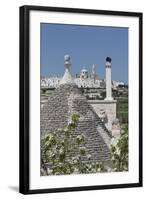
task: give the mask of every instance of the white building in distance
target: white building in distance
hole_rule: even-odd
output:
[[[88,71],[85,66],[80,72],[80,74],[77,74],[76,77],[73,77],[74,81],[80,89],[81,88],[105,88],[105,81],[101,79],[98,79],[96,74],[95,65],[93,65],[92,69],[92,73],[90,76]],[[60,82],[62,78],[63,77],[56,76],[54,77],[41,77],[41,88],[57,88],[55,87],[59,86]]]
[[[92,72],[90,75],[88,71],[85,66],[80,72],[79,74],[76,74],[76,77],[73,77],[74,82],[78,85],[79,88],[106,88],[106,79],[99,79],[97,74],[96,73],[96,68],[94,64],[92,67]],[[41,77],[41,88],[43,89],[47,88],[50,89],[58,87],[62,78],[63,77],[57,76],[50,76],[46,77]],[[125,87],[123,86],[127,85],[123,82],[119,81],[111,80],[111,88],[116,89],[117,87],[121,86]],[[108,70],[110,69],[106,68],[107,71],[110,71]]]

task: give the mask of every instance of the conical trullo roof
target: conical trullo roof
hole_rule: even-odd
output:
[[[43,135],[49,132],[64,128],[68,125],[68,121],[73,114],[75,113],[80,116],[78,124],[74,131],[71,132],[73,138],[79,134],[84,134],[86,141],[85,145],[86,149],[86,153],[91,155],[90,161],[96,162],[101,161],[105,162],[110,163],[111,159],[110,158],[110,143],[111,137],[108,131],[103,123],[95,112],[90,104],[88,103],[86,98],[78,88],[71,79],[71,82],[67,81],[67,84],[64,80],[60,85],[53,93],[49,95],[48,100],[41,109],[41,134]],[[84,163],[88,163],[88,158],[84,157]]]

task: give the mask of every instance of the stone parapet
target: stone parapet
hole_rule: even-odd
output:
[[[101,119],[105,124],[106,128],[110,131],[112,130],[112,124],[113,122],[116,118],[116,105],[117,101],[115,100],[88,100],[88,103],[92,106],[94,110]]]

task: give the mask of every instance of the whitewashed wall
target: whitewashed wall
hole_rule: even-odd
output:
[[[107,123],[105,123],[105,124],[107,128],[107,129],[111,131],[112,129],[112,124],[113,122],[116,118],[116,102],[115,100],[111,101],[97,100],[90,100],[88,101],[94,109],[100,118],[101,112],[102,110],[106,112],[105,113],[107,116]]]

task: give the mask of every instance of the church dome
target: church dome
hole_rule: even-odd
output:
[[[88,70],[85,68],[84,67],[81,71],[80,76],[80,78],[85,79],[89,78],[88,77]]]
[[[86,69],[82,69],[81,72],[88,72],[88,70]]]

